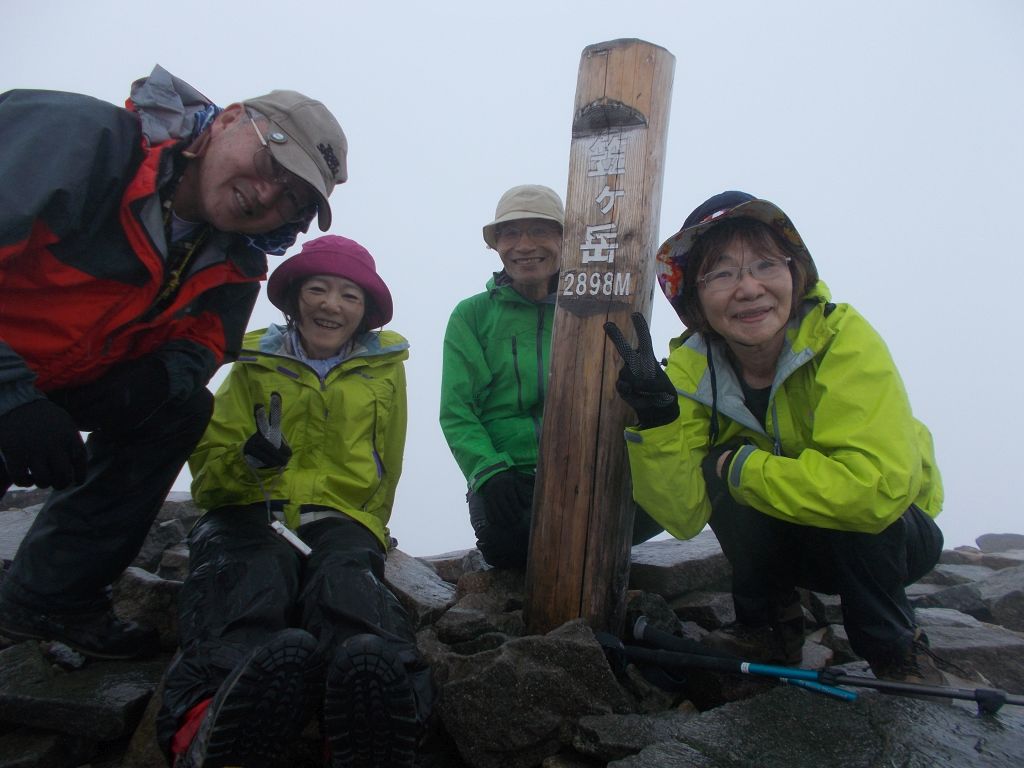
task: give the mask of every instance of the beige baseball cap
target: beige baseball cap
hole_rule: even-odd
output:
[[[264,134],[274,158],[286,169],[312,186],[318,196],[318,226],[321,231],[328,231],[332,218],[328,199],[336,184],[344,183],[347,179],[347,140],[337,120],[321,102],[292,90],[275,90],[265,95],[245,100],[243,104],[257,111],[270,120],[273,126]]]
[[[564,210],[562,202],[558,194],[548,187],[541,185],[522,185],[513,187],[504,193],[497,204],[494,221],[483,226],[483,239],[490,248],[496,248],[495,228],[497,224],[520,219],[545,219],[556,221],[560,226],[564,226]]]

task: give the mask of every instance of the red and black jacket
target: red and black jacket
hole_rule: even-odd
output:
[[[168,283],[167,248],[160,194],[175,178],[174,166],[184,142],[174,140],[152,146],[143,138],[138,115],[90,97],[62,92],[18,90],[0,94],[0,414],[53,390],[92,382],[116,363],[151,354],[158,356],[168,369],[172,398],[184,397],[207,382],[218,366],[236,355],[266,268],[266,256],[238,235],[213,231],[204,241],[181,276],[179,289],[158,306],[156,300]]]

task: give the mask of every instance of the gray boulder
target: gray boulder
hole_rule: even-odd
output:
[[[396,549],[389,551],[385,571],[385,582],[407,610],[414,627],[419,629],[437,620],[455,601],[455,588],[440,578],[430,566]]]
[[[182,583],[178,581],[167,580],[140,568],[130,566],[114,584],[113,601],[116,613],[121,617],[154,627],[159,632],[161,646],[164,650],[173,651],[178,645],[178,624],[177,601]]]
[[[684,732],[682,726],[699,714],[693,707],[685,707],[650,715],[628,714],[590,715],[579,718],[570,730],[571,745],[579,753],[603,761],[616,760],[639,752],[649,745],[678,740]]]
[[[589,628],[578,621],[568,623],[545,635],[511,639],[498,648],[458,660],[454,664],[440,659],[430,660],[448,668],[441,694],[440,714],[462,757],[470,765],[482,768],[528,768],[559,752],[562,732],[576,718],[587,715],[631,711],[633,705],[616,680]]]
[[[976,544],[981,551],[987,553],[1005,552],[1015,550],[1024,551],[1024,534],[1012,533],[988,533],[981,536],[976,539]]]
[[[713,533],[707,528],[691,540],[685,541],[671,539],[645,542],[632,548],[629,587],[633,589],[656,593],[670,601],[686,593],[701,590],[728,591],[731,569]]]
[[[0,720],[100,742],[126,737],[133,731],[167,664],[167,659],[135,662],[93,662],[80,669],[69,672],[54,668],[41,652],[39,643],[30,641],[17,644],[0,652]]]
[[[1019,565],[1024,565],[1024,550],[1018,549],[995,552],[984,552],[974,547],[958,547],[952,550],[944,550],[940,558],[940,563],[947,564],[955,564],[978,565],[998,570]]]
[[[54,733],[26,727],[16,727],[4,733],[0,733],[0,768],[63,768],[67,766],[78,766],[88,761],[96,752],[96,742],[87,738]]]
[[[465,573],[484,570],[487,566],[481,554],[477,548],[461,550],[431,556],[421,557],[420,559],[434,569],[442,579],[455,585]]]
[[[854,705],[778,685],[770,679],[689,669],[676,676],[683,684],[665,687],[650,668],[610,666],[590,629],[576,620],[544,636],[526,636],[522,618],[525,589],[524,572],[488,568],[475,549],[416,559],[396,549],[389,554],[385,577],[418,626],[417,645],[430,664],[440,692],[436,730],[418,768],[578,768],[685,765],[730,768],[738,766],[969,765],[1004,766],[1024,764],[1023,708],[1007,705],[995,715],[978,716],[972,702],[919,701],[862,690]],[[140,663],[90,661],[62,646],[23,641],[0,649],[0,768],[17,766],[162,768],[163,759],[154,746],[153,723],[160,702],[158,681],[171,656]],[[1024,633],[1008,628],[1018,622],[1024,550],[1014,538],[979,538],[979,546],[943,552],[943,564],[910,590],[919,625],[925,628],[936,656],[954,662],[958,687],[994,686],[1015,693],[1024,692]],[[653,541],[633,548],[626,625],[642,614],[659,629],[696,641],[732,619],[728,564],[710,530],[691,541]],[[121,615],[159,627],[167,652],[175,644],[176,596],[188,568],[185,532],[199,513],[185,493],[167,501],[147,541],[146,568],[130,567],[114,586],[115,607]],[[838,597],[804,592],[808,629],[803,659],[806,668],[845,663],[852,674],[871,674],[849,647]],[[18,496],[29,506],[0,512],[0,544],[14,553],[43,496]],[[318,762],[320,737],[313,721],[299,750]]]
[[[9,560],[13,558],[22,540],[34,521],[42,504],[36,504],[24,509],[11,509],[0,513],[0,558]]]
[[[998,624],[1014,630],[1024,630],[1024,564],[1013,567],[1005,568],[982,580],[946,588],[923,597],[918,604],[926,607],[950,607],[971,615],[982,621]]]
[[[741,702],[728,704],[677,724],[671,740],[647,747],[632,757],[608,763],[608,768],[652,768],[656,766],[700,765],[708,768],[822,766],[834,768],[860,768],[878,765],[898,765],[910,768],[960,768],[964,766],[1019,767],[1024,750],[1024,718],[1011,712],[994,717],[978,717],[972,708],[869,693],[860,695],[856,703],[845,703],[784,686]],[[679,762],[693,757],[697,762]]]

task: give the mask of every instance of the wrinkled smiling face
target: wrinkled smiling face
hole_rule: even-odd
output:
[[[324,359],[334,356],[356,333],[365,313],[365,294],[361,287],[348,279],[332,275],[318,275],[306,279],[302,284],[299,291],[297,327],[306,353],[313,359]]]
[[[186,218],[207,222],[220,231],[250,234],[260,234],[272,231],[285,223],[278,208],[280,198],[289,191],[286,184],[265,179],[257,169],[254,159],[255,153],[263,148],[242,105],[232,105],[221,113],[208,130],[210,135],[196,161],[198,168],[191,211],[180,212]]]
[[[707,322],[736,351],[777,346],[781,352],[786,326],[790,317],[793,301],[792,275],[785,261],[785,255],[774,249],[752,244],[745,239],[733,238],[718,255],[704,265],[699,279],[715,275],[734,274],[739,270],[739,280],[727,279],[712,280],[698,289],[698,297]],[[769,273],[770,277],[755,277],[757,271]]]
[[[530,218],[504,222],[497,226],[495,232],[496,248],[508,275],[517,289],[537,288],[546,294],[549,280],[560,268],[562,230],[556,221],[537,218]]]

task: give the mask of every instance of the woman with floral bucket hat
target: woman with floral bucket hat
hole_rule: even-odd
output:
[[[612,323],[606,328],[626,361],[616,387],[638,414],[640,423],[626,432],[635,499],[674,536],[688,540],[709,523],[731,565],[737,625],[712,635],[710,643],[756,660],[795,664],[801,661],[804,617],[796,586],[840,596],[845,626],[853,650],[869,662],[876,676],[900,680],[942,682],[907,599],[905,588],[933,568],[941,552],[943,538],[933,519],[941,509],[943,492],[929,431],[913,414],[903,382],[882,338],[852,306],[834,303],[803,240],[788,216],[771,202],[731,190],[708,199],[687,217],[681,230],[662,245],[657,255],[660,286],[688,330],[671,342],[667,372],[655,363],[643,317],[633,316],[642,342],[634,350]]]
[[[434,699],[429,670],[418,654],[408,615],[383,582],[389,519],[402,466],[407,420],[405,365],[409,344],[400,334],[380,328],[392,318],[392,297],[367,249],[345,237],[326,236],[308,242],[269,276],[268,297],[285,315],[286,323],[247,333],[241,354],[216,395],[213,419],[190,460],[193,498],[206,512],[189,535],[190,569],[180,595],[179,624],[181,651],[168,672],[158,727],[160,741],[178,766],[227,765],[268,766],[289,753],[310,715],[318,712],[329,766],[413,766],[417,741]]]

